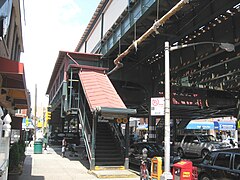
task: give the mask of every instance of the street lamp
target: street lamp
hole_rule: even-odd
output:
[[[168,180],[173,178],[173,177],[170,171],[170,63],[169,52],[172,51],[179,49],[197,45],[206,44],[215,44],[219,45],[219,47],[227,51],[228,52],[234,51],[235,49],[233,44],[228,43],[208,42],[201,42],[189,44],[178,45],[170,47],[169,42],[165,42],[165,49],[164,47],[165,55],[165,108],[164,106],[165,120],[164,139],[164,172],[161,177],[161,180]]]

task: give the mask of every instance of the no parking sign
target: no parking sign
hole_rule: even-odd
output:
[[[164,97],[160,97],[156,98],[151,98],[151,116],[163,116],[164,114]]]

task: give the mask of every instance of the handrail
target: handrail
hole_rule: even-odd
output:
[[[85,145],[88,158],[89,162],[91,162],[92,157],[91,150],[90,146],[88,142],[88,134],[86,132],[86,128],[88,128],[84,125],[86,125],[83,121],[82,114],[80,109],[78,109],[78,113],[79,119],[81,122],[83,132],[83,136]],[[90,129],[89,126],[88,129]]]
[[[122,133],[120,133],[118,128],[116,128],[116,126],[114,123],[111,125],[114,130],[114,135],[116,136],[120,143],[120,145],[123,151],[127,150],[126,149],[123,141],[124,137],[123,137]],[[121,134],[121,138],[120,136]]]
[[[89,131],[91,135],[91,130],[90,126],[87,115],[86,116],[86,112],[84,115],[85,117],[83,118],[86,118],[86,122],[85,121],[84,124],[86,123],[87,124],[88,131]],[[81,104],[85,111],[85,109],[84,104],[82,98],[78,98],[81,100]],[[80,109],[81,109],[81,108],[80,107]]]
[[[8,164],[8,159],[6,159],[2,164],[0,167],[0,177],[6,172],[6,168]]]

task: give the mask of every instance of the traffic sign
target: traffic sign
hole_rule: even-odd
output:
[[[164,114],[164,97],[159,97],[155,98],[151,98],[151,116],[163,116]]]

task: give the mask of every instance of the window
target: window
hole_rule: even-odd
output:
[[[192,139],[192,143],[193,141],[198,142],[199,142],[199,141],[198,137],[193,137]]]
[[[209,153],[211,154],[207,154],[204,159],[203,162],[203,164],[208,165],[212,165],[215,155],[214,153]]]
[[[217,157],[215,161],[215,165],[218,166],[222,167],[229,168],[230,161],[231,155],[230,153],[219,153],[217,156]]]
[[[193,136],[186,136],[184,142],[187,143],[191,143],[193,139]]]
[[[240,154],[235,154],[234,165],[234,169],[236,169],[240,171]]]
[[[211,135],[205,135],[203,136],[199,136],[201,142],[209,142],[216,141],[215,137]]]
[[[177,136],[175,140],[175,142],[181,142],[183,138],[182,134],[181,136]]]

